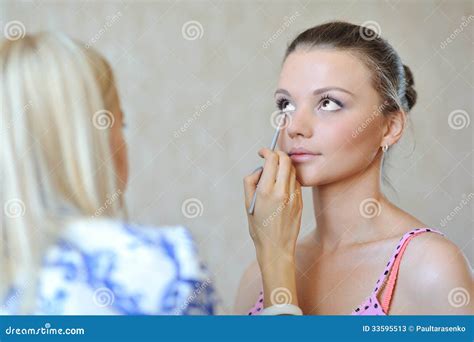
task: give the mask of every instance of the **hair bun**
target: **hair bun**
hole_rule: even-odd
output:
[[[414,88],[414,80],[413,75],[409,67],[405,65],[403,65],[405,76],[405,82],[406,88],[405,97],[408,105],[408,109],[411,110],[414,105],[415,105],[417,97],[417,93],[415,89]]]

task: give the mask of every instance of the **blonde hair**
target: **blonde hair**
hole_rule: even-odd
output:
[[[4,41],[0,47],[0,85],[2,133],[0,162],[3,182],[1,189],[3,208],[0,252],[1,258],[0,301],[5,298],[7,292],[13,285],[21,291],[20,313],[32,312],[35,308],[37,275],[45,249],[53,242],[69,220],[87,217],[94,217],[97,210],[102,207],[101,215],[115,217],[121,216],[123,201],[107,201],[112,194],[120,193],[110,143],[110,129],[99,129],[95,114],[102,110],[110,114],[118,100],[111,68],[98,53],[59,33],[41,33],[13,41]]]

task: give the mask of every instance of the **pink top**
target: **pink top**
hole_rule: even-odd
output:
[[[386,266],[384,271],[376,282],[375,288],[372,293],[365,301],[352,311],[351,315],[387,315],[389,308],[402,256],[410,240],[417,235],[426,232],[433,232],[438,233],[444,236],[444,233],[430,228],[418,228],[408,232],[402,236],[395,250]],[[263,291],[261,291],[258,299],[253,308],[249,311],[248,315],[252,315],[259,314],[263,307]],[[379,292],[388,276],[387,287],[387,291],[381,303],[376,299]]]

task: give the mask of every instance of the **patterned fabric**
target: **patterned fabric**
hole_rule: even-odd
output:
[[[403,253],[409,241],[415,236],[424,232],[434,232],[444,236],[444,233],[430,228],[418,228],[408,232],[402,236],[384,270],[378,279],[374,289],[370,296],[365,299],[359,306],[352,311],[351,315],[387,315],[388,312],[393,291],[396,281],[398,270]],[[262,290],[255,305],[248,313],[248,315],[258,315],[263,309],[263,301],[264,295]],[[377,297],[382,287],[381,285],[385,283],[387,277],[389,277],[387,284],[388,291],[381,304]]]
[[[444,235],[442,232],[428,228],[418,228],[404,234],[400,240],[396,248],[386,266],[383,273],[380,276],[371,295],[360,305],[352,311],[351,315],[388,315],[389,308],[401,260],[404,252],[409,242],[416,236],[425,232],[432,232]],[[385,283],[388,277],[387,288],[387,292],[381,303],[378,300],[377,296]]]
[[[184,227],[144,227],[106,220],[91,220],[77,222],[68,226],[57,243],[48,249],[39,276],[37,295],[37,314],[60,315],[75,314],[110,315],[114,314],[137,315],[147,314],[162,315],[213,315],[215,311],[216,301],[212,284],[205,267],[200,262],[192,237]],[[15,314],[18,300],[21,296],[21,289],[12,288],[0,310],[1,314]]]

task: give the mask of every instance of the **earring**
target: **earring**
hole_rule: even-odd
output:
[[[389,146],[390,145],[386,144],[382,147],[382,150],[384,153],[388,150]]]

